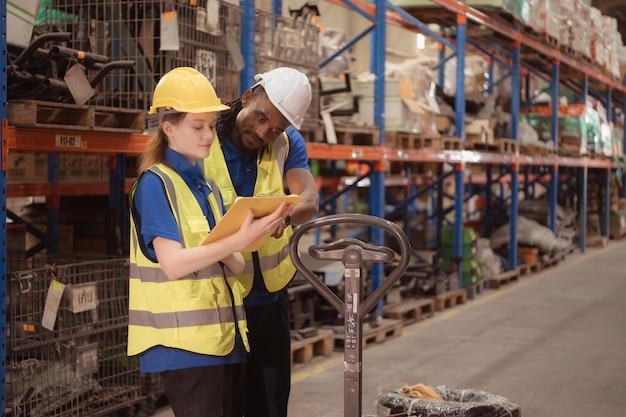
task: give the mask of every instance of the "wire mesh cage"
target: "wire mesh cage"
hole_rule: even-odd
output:
[[[266,72],[277,67],[286,66],[296,68],[308,76],[312,89],[312,101],[304,120],[302,130],[314,129],[319,123],[319,28],[305,20],[281,16],[257,9],[255,17],[255,46],[256,56],[255,60],[257,73]]]
[[[137,359],[127,357],[128,280],[129,268],[126,258],[48,265],[44,267],[25,270],[13,270],[7,276],[7,356],[6,401],[7,416],[102,416],[125,407],[129,407],[142,400],[142,380]]]
[[[189,66],[198,69],[210,79],[221,99],[228,102],[239,95],[239,74],[233,58],[238,52],[231,46],[239,44],[241,36],[241,7],[221,1],[218,8],[207,6],[207,0],[190,1],[174,0],[157,2],[150,0],[125,1],[113,0],[42,0],[31,44],[38,46],[29,51],[9,45],[9,99],[33,99],[71,103],[76,102],[76,82],[88,98],[84,103],[77,103],[119,108],[147,110],[150,106],[152,91],[163,74],[176,67]],[[163,29],[173,15],[176,29],[172,32]]]

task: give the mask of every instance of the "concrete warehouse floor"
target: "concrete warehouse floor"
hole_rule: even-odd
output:
[[[611,241],[607,248],[588,248],[585,254],[575,253],[559,264],[536,274],[523,276],[519,281],[504,285],[499,290],[486,290],[480,296],[461,305],[436,313],[434,317],[404,327],[402,336],[368,348],[363,353],[363,414],[376,414],[375,402],[378,395],[398,388],[404,383],[411,385],[419,383],[477,389],[502,396],[519,405],[525,417],[613,417],[626,415],[626,241]],[[343,354],[339,350],[328,358],[318,359],[293,371],[290,417],[320,417],[343,416]],[[169,408],[158,409],[156,417],[170,417],[174,415]]]

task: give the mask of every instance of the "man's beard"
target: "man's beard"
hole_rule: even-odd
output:
[[[244,154],[253,155],[251,154],[256,154],[258,150],[263,148],[264,147],[254,149],[250,149],[245,146],[242,139],[242,135],[240,130],[236,128],[234,128],[232,133],[231,135],[231,139],[232,143],[236,146],[238,150]]]

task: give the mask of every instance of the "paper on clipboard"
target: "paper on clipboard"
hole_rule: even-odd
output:
[[[233,205],[211,231],[201,244],[204,245],[215,242],[223,238],[231,235],[239,230],[249,211],[253,210],[256,219],[273,213],[279,207],[282,202],[295,205],[301,200],[301,196],[297,195],[269,195],[267,196],[237,197]],[[251,252],[259,249],[270,235],[269,234],[255,242],[240,251],[244,252]]]

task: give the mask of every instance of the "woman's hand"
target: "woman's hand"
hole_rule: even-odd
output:
[[[241,250],[261,238],[273,233],[283,224],[284,220],[291,212],[293,208],[293,204],[288,204],[283,202],[274,212],[266,216],[256,219],[254,217],[253,209],[249,212],[240,229],[236,234],[238,239],[241,238],[242,245]]]

